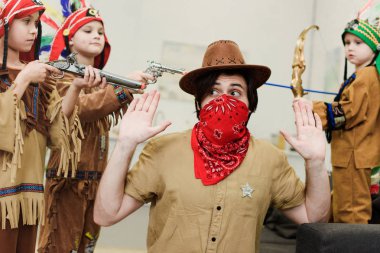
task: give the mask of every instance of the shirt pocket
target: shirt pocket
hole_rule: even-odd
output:
[[[242,178],[233,182],[229,183],[228,188],[228,198],[229,202],[233,204],[232,208],[237,215],[255,218],[261,213],[263,209],[268,208],[270,201],[270,178],[266,177],[249,177],[247,178]]]

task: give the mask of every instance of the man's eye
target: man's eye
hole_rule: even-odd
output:
[[[30,20],[31,19],[24,19],[24,22],[28,24],[29,24]]]
[[[217,95],[218,93],[218,91],[214,89],[213,88],[210,92],[211,95]]]
[[[239,96],[242,94],[238,91],[232,91],[231,94],[233,96]]]

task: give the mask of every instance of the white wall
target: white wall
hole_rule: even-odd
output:
[[[355,11],[367,1],[365,0],[356,1],[340,0],[289,0],[285,1],[271,0],[262,1],[254,0],[241,0],[237,1],[225,0],[194,0],[190,1],[182,0],[114,0],[110,1],[92,0],[93,5],[100,10],[106,22],[106,31],[112,45],[112,51],[107,70],[124,75],[136,69],[146,69],[148,59],[162,61],[162,50],[164,43],[170,41],[200,46],[206,48],[209,43],[219,39],[231,39],[238,43],[245,54],[247,63],[268,65],[272,70],[272,75],[268,82],[290,85],[291,77],[291,67],[296,39],[303,29],[314,23],[320,26],[320,32],[310,32],[306,41],[306,59],[307,69],[304,74],[304,87],[315,89],[327,89],[334,91],[341,80],[343,65],[343,53],[340,35],[346,23],[355,16]],[[294,132],[294,121],[291,108],[292,94],[289,90],[265,86],[259,89],[259,106],[250,123],[253,134],[261,138],[270,138],[272,133],[278,133],[279,128]],[[188,95],[188,102],[169,100],[161,105],[160,110],[165,112],[165,117],[173,121],[170,131],[175,131],[190,128],[195,121],[193,104]],[[339,73],[333,72],[333,82],[326,78],[327,67],[332,70],[331,65],[336,67]],[[200,56],[198,64],[191,63],[187,66],[180,65],[171,67],[185,67],[189,70],[199,67],[202,61]],[[178,62],[183,64],[190,55],[178,55]],[[312,95],[312,99],[331,99],[332,96]],[[154,88],[166,85],[159,81]],[[178,86],[176,92],[183,93]],[[335,56],[331,59],[335,51]]]
[[[165,41],[170,41],[198,45],[205,48],[210,43],[219,39],[230,39],[236,41],[247,55],[246,59],[248,63],[268,65],[272,70],[271,82],[289,84],[291,79],[291,68],[293,51],[298,33],[307,25],[311,24],[312,8],[313,1],[294,0],[288,1],[278,1],[273,0],[261,1],[244,0],[240,1],[220,0],[203,1],[199,0],[186,1],[182,0],[162,0],[158,1],[148,0],[129,1],[113,0],[111,5],[109,1],[93,1],[95,7],[101,10],[102,15],[106,21],[106,30],[113,47],[111,57],[107,69],[122,74],[126,74],[131,70],[146,68],[146,60],[153,59],[160,61],[162,46]],[[250,124],[253,129],[253,134],[260,137],[269,138],[271,133],[276,132],[281,128],[292,129],[294,120],[291,111],[292,95],[290,91],[269,87],[264,87],[259,89],[259,107]],[[176,106],[179,110],[167,116],[175,122],[170,129],[175,130],[191,127],[195,120],[193,102],[189,101],[187,107],[181,103]],[[202,61],[201,56],[197,66],[174,66],[195,68],[200,66]],[[186,126],[179,122],[185,119],[192,123]],[[175,100],[167,103],[170,107],[176,104]],[[186,58],[186,55],[178,55],[178,58]],[[160,109],[168,112],[169,108],[165,107]],[[178,86],[177,92],[182,93]],[[165,85],[164,82],[157,85]]]

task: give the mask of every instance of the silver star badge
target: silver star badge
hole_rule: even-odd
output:
[[[242,194],[242,198],[247,197],[252,198],[252,194],[254,191],[254,190],[247,182],[245,185],[241,186]]]

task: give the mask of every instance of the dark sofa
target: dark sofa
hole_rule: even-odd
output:
[[[368,224],[344,224],[336,223],[332,224],[328,223],[317,223],[315,224],[304,224],[299,227],[297,234],[296,253],[374,253],[380,252],[380,225]]]

